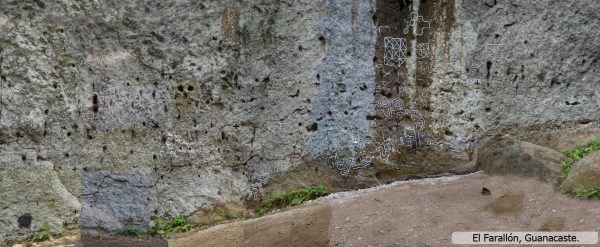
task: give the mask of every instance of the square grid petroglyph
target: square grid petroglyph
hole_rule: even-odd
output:
[[[417,57],[420,58],[427,58],[429,55],[429,43],[420,43],[418,44],[417,45]]]
[[[485,55],[488,60],[493,61],[499,61],[501,58],[500,50],[501,48],[501,44],[486,44],[485,51]]]
[[[405,55],[406,49],[405,38],[400,38],[384,37],[384,65],[398,67],[403,64],[406,59]]]

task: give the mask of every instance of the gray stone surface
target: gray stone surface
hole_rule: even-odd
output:
[[[59,233],[64,226],[71,228],[76,227],[80,213],[80,204],[75,195],[70,192],[66,186],[62,184],[54,165],[50,162],[46,161],[41,161],[26,165],[12,165],[9,167],[2,167],[0,170],[0,196],[1,200],[0,215],[0,240],[4,241],[20,237],[29,236],[31,232],[37,231],[46,221],[50,225],[52,233]],[[31,214],[31,221],[29,227],[19,226],[19,218],[27,214]]]
[[[599,1],[452,0],[420,1],[368,0],[141,1],[47,1],[0,1],[0,165],[2,196],[10,200],[0,202],[0,242],[24,238],[48,220],[54,226],[78,226],[83,167],[110,174],[148,174],[151,217],[186,215],[219,205],[260,198],[262,193],[278,176],[282,182],[315,173],[315,180],[343,189],[366,186],[389,180],[471,168],[480,142],[493,135],[544,132],[545,127],[593,122],[600,120],[599,53]],[[404,39],[405,49],[386,49],[385,38]],[[18,230],[18,216],[31,212],[31,228]],[[386,51],[402,52],[386,60]],[[27,186],[26,181],[35,178],[37,183]]]
[[[489,174],[511,174],[532,177],[536,177],[557,187],[562,183],[560,176],[562,170],[561,161],[572,161],[559,152],[554,150],[527,142],[505,138],[498,138],[490,141],[480,148],[478,155],[477,166]]]
[[[149,229],[151,211],[149,207],[150,200],[150,175],[143,173],[137,174],[115,173],[110,173],[90,171],[86,169],[82,172],[81,207],[80,227],[82,236],[88,235],[92,235],[98,230],[102,230],[106,232],[111,232],[128,227],[133,227],[139,229]]]
[[[375,52],[375,43],[376,33],[372,20],[374,12],[372,1],[330,0],[324,2],[329,10],[329,15],[322,17],[317,25],[324,39],[325,55],[315,70],[317,74],[319,95],[312,106],[312,115],[317,125],[317,130],[311,137],[310,153],[311,157],[316,157],[330,154],[336,151],[346,149],[364,149],[365,145],[372,141],[367,139],[369,127],[367,117],[373,110],[375,73],[372,59]]]

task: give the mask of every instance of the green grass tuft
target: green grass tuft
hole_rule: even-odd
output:
[[[327,194],[323,185],[319,185],[317,186],[313,186],[301,188],[292,191],[286,192],[277,193],[270,195],[259,204],[254,210],[256,214],[260,216],[272,211],[276,209],[283,208],[288,206],[292,206],[299,205],[306,201],[307,201],[323,196]]]
[[[577,186],[573,192],[577,198],[584,199],[599,199],[600,197],[600,189],[596,188],[591,188],[587,189],[581,186]]]
[[[562,170],[560,174],[560,178],[563,179],[567,177],[574,164],[574,162],[565,161],[561,161]]]
[[[194,223],[190,221],[184,216],[177,216],[173,218],[168,220],[160,219],[156,219],[152,222],[150,230],[134,227],[130,225],[126,225],[125,227],[118,229],[113,232],[120,235],[126,236],[145,237],[143,236],[161,237],[171,235],[188,231],[201,225]]]
[[[570,158],[575,161],[581,160],[585,156],[597,151],[600,150],[600,140],[589,140],[586,144],[582,145],[577,145],[574,149],[563,151],[563,155]],[[560,176],[563,179],[567,177],[573,166],[575,162],[571,162],[561,161],[562,170]]]
[[[212,218],[210,223],[216,223],[224,220],[237,219],[241,218],[243,217],[239,214],[227,208],[219,208],[218,211],[217,215],[216,215]]]
[[[167,220],[158,219],[154,221],[154,226],[153,230],[155,231],[155,235],[159,235],[162,236],[167,235],[171,235],[188,231],[201,225],[194,223],[190,221],[184,216],[177,216],[177,217]]]
[[[51,232],[51,228],[48,222],[46,221],[44,221],[43,226],[34,234],[32,238],[32,242],[38,242],[52,239],[53,237],[52,233]]]

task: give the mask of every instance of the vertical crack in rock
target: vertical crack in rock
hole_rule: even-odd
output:
[[[363,149],[368,130],[367,114],[372,111],[374,80],[373,60],[376,33],[372,18],[374,3],[370,0],[348,0],[338,1],[328,0],[324,2],[329,8],[330,15],[322,18],[318,25],[322,35],[322,43],[325,47],[325,56],[320,65],[315,69],[319,90],[319,99],[313,103],[313,118],[319,127],[312,136],[310,154],[311,158],[331,154],[336,151],[345,150]],[[366,86],[366,90],[360,90]]]

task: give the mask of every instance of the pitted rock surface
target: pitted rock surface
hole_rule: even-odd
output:
[[[334,190],[347,190],[405,178],[447,173],[463,173],[474,169],[477,149],[492,136],[508,135],[540,145],[557,142],[558,136],[596,124],[600,118],[599,53],[600,2],[591,0],[579,1],[380,0],[186,1],[0,1],[0,197],[0,235],[0,243],[27,238],[48,220],[54,231],[78,227],[83,197],[83,168],[110,174],[147,174],[149,217],[188,215],[229,203],[254,203],[275,188],[310,182],[321,183]],[[31,213],[31,228],[19,228],[19,216]]]

